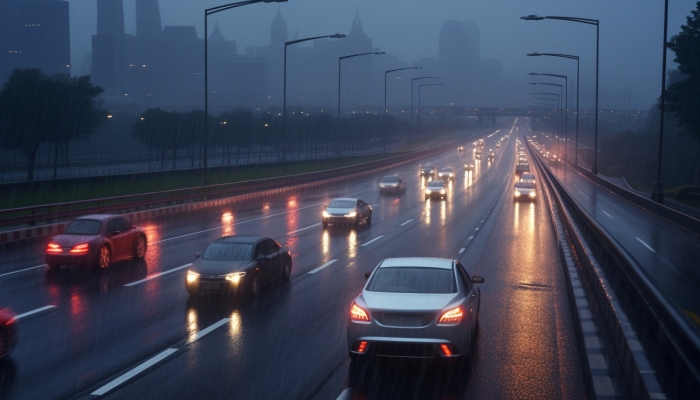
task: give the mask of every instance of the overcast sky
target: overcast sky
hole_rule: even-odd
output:
[[[632,96],[632,108],[648,108],[660,94],[661,57],[663,26],[663,0],[290,0],[280,5],[292,38],[297,31],[299,36],[348,33],[354,14],[358,12],[365,31],[377,47],[407,62],[423,57],[436,57],[440,27],[446,19],[474,20],[481,30],[481,58],[496,58],[502,61],[508,90],[521,93],[526,92],[527,72],[558,73],[575,77],[575,62],[546,57],[531,58],[524,55],[529,52],[546,52],[575,54],[581,56],[581,106],[592,106],[594,99],[595,43],[595,27],[562,21],[523,21],[518,17],[529,14],[572,16],[600,19],[600,94],[601,108],[622,108],[623,92],[630,89]],[[239,52],[246,45],[266,45],[269,41],[270,25],[279,5],[263,3],[239,8],[211,17],[210,28],[218,20],[223,35],[238,42]],[[83,56],[90,50],[91,35],[96,31],[96,0],[70,0],[72,58],[76,73],[80,73]],[[226,3],[222,0],[159,0],[163,25],[195,25],[201,38],[203,29],[203,9]],[[672,0],[669,7],[669,38],[678,31],[695,5],[696,0]],[[135,0],[124,0],[126,32],[135,34]],[[669,51],[669,68],[673,67],[673,53]]]

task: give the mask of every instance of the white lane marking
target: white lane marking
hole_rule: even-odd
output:
[[[133,282],[123,285],[128,287],[130,286],[134,286],[138,284],[143,283],[167,274],[189,267],[192,263],[188,263],[188,264],[168,270],[151,276],[138,281]]]
[[[116,388],[135,376],[154,365],[166,358],[178,350],[173,348],[168,348],[162,352],[110,382],[90,394],[96,396],[101,396]]]
[[[361,247],[363,247],[369,245],[378,240],[384,237],[382,236],[384,235],[380,235],[375,238],[361,245]]]
[[[477,231],[481,228],[478,227],[474,229],[476,230]]]
[[[350,388],[346,388],[338,397],[336,400],[348,400],[350,397]]]
[[[43,311],[57,307],[54,305],[48,305],[43,307],[27,312],[17,315],[13,319],[18,320]]]
[[[30,270],[47,266],[47,264],[43,264],[41,265],[40,265],[32,267],[19,270],[11,272],[0,274],[0,277],[17,273]]]
[[[400,224],[400,226],[404,226],[408,224],[414,220],[412,219],[410,219],[404,222],[405,223]]]
[[[322,224],[321,223],[317,223],[297,230],[292,232],[290,232],[286,235],[291,235],[307,230],[318,226]]]
[[[638,237],[636,237],[637,240],[647,248],[651,251],[655,253],[656,253],[656,251],[642,240]]]
[[[460,254],[462,254],[464,252],[466,248],[462,248],[457,252]]]
[[[319,271],[331,265],[337,261],[337,259],[333,259],[329,261],[320,266],[313,270],[308,272],[310,274],[314,274]]]
[[[200,339],[214,330],[225,324],[229,321],[229,318],[225,318],[221,320],[198,332],[197,332],[195,336],[188,341],[187,340],[186,345],[194,342]]]
[[[590,197],[582,192],[583,191],[579,191],[582,195],[589,199],[590,199]]]
[[[605,211],[603,210],[602,212],[608,216],[608,217],[613,218],[612,216]]]
[[[474,236],[470,236],[468,239],[470,240],[473,239]]]

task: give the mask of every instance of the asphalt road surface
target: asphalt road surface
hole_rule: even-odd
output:
[[[474,172],[464,172],[462,164],[472,159],[471,141],[465,141],[465,155],[452,151],[334,187],[307,191],[235,208],[219,207],[185,215],[181,214],[140,224],[148,231],[149,247],[145,261],[118,263],[102,274],[67,268],[51,274],[42,265],[42,243],[7,251],[0,261],[0,304],[25,315],[19,319],[20,343],[10,359],[0,365],[0,397],[19,399],[96,398],[99,394],[112,399],[158,398],[317,399],[534,398],[584,398],[584,388],[562,268],[557,257],[555,237],[544,202],[513,203],[514,136],[525,127],[518,122],[506,145],[496,149],[495,142],[509,131],[483,133],[488,147],[497,150],[495,162],[479,161]],[[458,257],[471,274],[483,275],[480,329],[471,362],[463,371],[441,363],[391,361],[356,365],[349,362],[345,333],[349,305],[365,284],[364,273],[372,270],[382,259],[395,256]],[[238,302],[223,298],[200,301],[189,301],[184,285],[186,267],[214,238],[234,234],[270,236],[290,247],[294,262],[291,283],[266,286],[253,302]],[[321,228],[320,220],[323,207],[334,197],[359,197],[373,206],[373,226]],[[449,186],[447,201],[423,201],[423,180],[417,176],[420,162],[456,168],[457,180]],[[404,176],[409,187],[405,195],[378,195],[378,180],[392,172]]]

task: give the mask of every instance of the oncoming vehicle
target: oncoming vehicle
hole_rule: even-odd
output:
[[[536,183],[535,182],[536,180],[534,175],[531,173],[523,173],[520,177],[520,182]]]
[[[520,181],[515,184],[514,191],[514,198],[517,202],[517,200],[535,200],[536,196],[536,186],[534,182],[524,182]]]
[[[453,180],[453,182],[455,178],[455,174],[453,169],[449,167],[445,167],[447,168],[442,168],[439,170],[438,177],[443,180],[448,180],[446,181]]]
[[[14,349],[17,343],[17,321],[15,318],[15,314],[8,308],[0,309],[0,361],[10,355]]]
[[[421,176],[430,177],[434,177],[437,171],[435,166],[433,165],[425,165],[420,167],[420,174]]]
[[[475,155],[474,155],[476,160],[480,160],[482,159],[483,151],[479,148],[477,148],[476,152],[475,150]]]
[[[426,187],[425,194],[425,200],[433,198],[446,199],[446,190],[443,181],[438,180],[429,182]]]
[[[464,152],[464,148],[463,146],[459,146],[457,150],[459,154],[462,154]]]
[[[117,215],[94,214],[77,218],[68,224],[64,232],[51,238],[45,250],[45,261],[51,269],[56,269],[62,265],[107,268],[112,262],[130,258],[143,258],[147,250],[147,241],[145,231],[140,228],[133,226],[131,222],[125,218]]]
[[[379,188],[380,194],[387,193],[406,193],[406,184],[404,180],[398,176],[394,175],[392,176],[386,176],[381,180],[379,184]]]
[[[322,222],[324,229],[329,223],[336,224],[352,224],[356,226],[360,225],[361,221],[365,220],[368,226],[372,224],[372,209],[370,205],[359,199],[353,198],[339,198],[331,201],[322,214]]]
[[[489,149],[488,155],[488,159],[489,161],[493,161],[495,157],[495,154],[493,150]]]
[[[292,269],[292,261],[288,249],[270,238],[264,237],[242,236],[228,236],[219,239],[210,244],[204,252],[194,254],[198,259],[189,267],[185,278],[186,288],[189,294],[194,295],[202,293],[244,293],[253,296],[257,296],[263,284],[276,280],[289,281]]]
[[[468,162],[464,164],[464,167],[465,171],[473,171],[475,166],[474,162]]]
[[[351,303],[347,326],[347,337],[350,358],[357,360],[367,357],[393,357],[459,359],[465,361],[470,356],[474,337],[477,331],[480,306],[480,290],[474,283],[483,283],[484,279],[477,276],[471,277],[458,261],[438,258],[409,257],[382,260],[370,275],[362,293]]]

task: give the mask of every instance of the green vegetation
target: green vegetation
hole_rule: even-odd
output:
[[[203,170],[195,169],[124,175],[117,175],[59,180],[27,182],[1,186],[2,194],[0,198],[0,209],[16,208],[43,204],[62,203],[83,200],[177,189],[201,186],[204,178]],[[305,173],[337,168],[382,159],[383,155],[371,155],[321,160],[295,161],[277,165],[272,164],[217,168],[210,169],[208,174],[209,184],[219,184],[267,178],[279,176]]]

